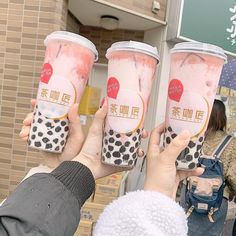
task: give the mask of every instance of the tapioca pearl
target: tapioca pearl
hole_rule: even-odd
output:
[[[32,123],[35,123],[35,119],[33,119]]]
[[[60,143],[61,147],[62,146],[66,143],[65,142],[63,139]]]
[[[178,166],[178,162],[176,160],[175,162],[175,166],[177,167]]]
[[[126,149],[124,146],[121,146],[119,150],[119,152],[123,153],[124,151],[125,153]]]
[[[47,134],[49,135],[53,135],[53,132],[52,131],[48,131]]]
[[[193,156],[191,155],[187,155],[186,158],[187,161],[192,161],[193,160]]]
[[[173,139],[178,135],[174,133],[173,133],[171,136],[172,140]]]
[[[139,135],[138,140],[141,141],[142,137],[143,136]]]
[[[141,130],[139,129],[137,129],[136,133],[137,131],[137,134],[140,134]]]
[[[104,141],[105,145],[108,145],[108,140],[106,138]]]
[[[114,161],[114,164],[119,165],[123,162],[122,161],[121,159],[118,159]]]
[[[70,129],[69,128],[67,125],[64,129],[65,133],[66,132]]]
[[[52,140],[54,141],[53,142],[56,144],[57,144],[59,140],[60,139],[56,138]]]
[[[199,151],[202,147],[202,145],[197,145],[197,151]]]
[[[34,135],[35,134],[31,135],[31,139],[33,140],[37,137]]]
[[[37,121],[39,124],[43,122],[44,121],[40,118],[39,117]]]
[[[41,140],[45,143],[49,142],[49,139],[46,137],[45,137]]]
[[[134,152],[134,147],[132,147],[128,150],[132,153]]]
[[[113,157],[115,157],[119,158],[121,156],[120,152],[116,151],[114,153],[113,151],[113,155],[112,153]]]
[[[135,136],[131,139],[134,141],[138,140],[137,139],[137,137]]]
[[[189,148],[191,148],[195,147],[196,144],[192,141],[190,141],[188,145]]]
[[[55,119],[54,122],[55,123],[57,123],[61,121],[59,119]]]
[[[67,123],[65,121],[61,121],[61,126],[65,126]]]
[[[43,133],[42,132],[38,132],[38,136],[41,137],[43,136]]]
[[[166,129],[170,132],[172,132],[172,128],[170,126]]]
[[[133,165],[133,160],[129,160],[128,163],[128,165]]]
[[[199,140],[199,142],[203,142],[204,137],[200,137]]]
[[[28,143],[28,145],[31,145],[31,140],[29,138]]]
[[[135,148],[138,148],[140,144],[138,143],[140,142],[136,142],[135,144]]]
[[[53,147],[51,143],[48,144],[47,143],[45,148],[47,149],[51,149]]]
[[[166,143],[169,144],[171,143],[171,141],[170,137],[166,137]]]
[[[124,155],[123,155],[122,159],[125,161],[129,160],[129,156],[130,155],[126,154]]]
[[[59,136],[62,138],[64,138],[64,133],[63,133]]]
[[[185,155],[189,153],[189,148],[185,148],[184,151]]]
[[[194,154],[194,158],[199,158],[200,155],[199,152],[195,152]]]
[[[38,105],[36,105],[36,109],[38,109]]]
[[[111,137],[110,139],[109,137],[109,143],[114,143],[115,141],[115,139]]]
[[[133,160],[134,159],[137,157],[137,153],[133,153],[132,156]]]
[[[61,131],[61,127],[59,126],[58,125],[55,129],[56,132],[60,132]]]
[[[109,130],[109,135],[111,135],[111,137],[114,133],[114,131],[113,130]]]
[[[116,141],[115,144],[117,146],[121,146],[122,144],[122,142],[118,141]]]
[[[124,145],[126,146],[124,147],[128,147],[130,144],[129,140],[128,142],[127,140]]]
[[[34,142],[35,147],[41,147],[41,142],[37,141],[39,142]]]
[[[60,146],[57,146],[55,149],[55,151],[59,151],[60,150]]]
[[[106,148],[103,148],[103,153],[106,153],[107,152]]]
[[[37,127],[35,125],[32,130],[34,131],[32,132],[36,132],[37,131]]]
[[[120,138],[122,136],[120,134],[116,134],[116,138]]]
[[[194,163],[190,163],[188,166],[189,169],[194,169],[196,166],[196,164]]]
[[[45,126],[49,128],[53,127],[52,126],[51,122],[46,122]]]
[[[180,154],[177,158],[177,160],[179,160],[180,162],[181,158],[181,156]]]
[[[111,156],[110,152],[107,152],[106,155],[107,158],[111,158]]]
[[[132,137],[132,132],[128,132],[130,133],[126,133],[126,136],[130,137],[131,135]]]
[[[114,147],[110,145],[108,145],[108,149],[109,151],[113,151],[114,149]]]

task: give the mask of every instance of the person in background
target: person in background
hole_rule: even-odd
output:
[[[104,120],[107,113],[107,103],[106,101],[96,114],[93,123],[90,128],[89,133],[79,153],[70,161],[65,160],[50,173],[38,173],[33,175],[21,182],[14,192],[9,196],[0,208],[0,236],[24,235],[29,236],[64,236],[72,236],[77,228],[80,218],[80,210],[85,201],[94,192],[95,180],[110,174],[121,171],[123,169],[102,164],[101,159],[102,140],[103,132]],[[150,138],[147,156],[147,173],[145,183],[144,190],[130,193],[120,198],[109,205],[102,214],[99,219],[94,232],[95,236],[129,235],[132,236],[143,235],[147,236],[162,235],[179,235],[183,236],[187,234],[187,226],[185,213],[181,207],[173,200],[179,181],[190,175],[198,175],[202,173],[203,169],[199,168],[191,172],[177,172],[175,165],[176,158],[189,142],[190,136],[189,132],[185,131],[178,135],[166,149],[161,151],[159,146],[160,142],[160,137],[164,129],[164,124],[153,130]],[[75,146],[71,145],[70,153],[74,152]],[[71,157],[65,156],[66,159]]]
[[[228,207],[228,202],[230,194],[236,196],[236,141],[234,137],[222,153],[220,158],[223,163],[224,169],[224,179],[226,185],[224,191],[224,197],[220,208],[213,216],[215,223],[210,222],[207,215],[199,214],[194,211],[191,214],[188,219],[188,236],[201,236],[205,235],[210,236],[220,236],[223,230],[224,224],[226,218]],[[220,143],[226,135],[226,127],[227,123],[226,110],[225,106],[223,102],[219,100],[214,100],[214,102],[206,134],[205,140],[203,144],[203,151],[204,155],[210,156]],[[181,205],[185,208],[185,202],[184,189],[181,198]],[[183,189],[187,186],[185,185]]]

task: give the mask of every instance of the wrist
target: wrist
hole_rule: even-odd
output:
[[[95,180],[96,179],[98,178],[96,172],[96,166],[90,158],[80,153],[80,154],[77,155],[72,161],[80,162],[80,163],[84,165],[88,168],[89,168]]]

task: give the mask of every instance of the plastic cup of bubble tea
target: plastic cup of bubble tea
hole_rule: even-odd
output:
[[[181,153],[178,157],[176,164],[178,169],[189,170],[195,169],[197,166],[199,157],[202,155],[202,147],[212,108],[218,85],[222,68],[227,59],[222,48],[210,44],[195,42],[183,42],[175,45],[171,52],[171,62],[169,79],[168,94],[166,112],[166,117],[165,121],[166,125],[164,141],[164,146],[167,146],[182,130],[189,130],[192,136],[188,145]]]
[[[93,64],[97,59],[98,53],[94,44],[86,38],[76,34],[64,31],[57,31],[48,35],[45,40],[44,43],[46,47],[45,57],[41,73],[41,76],[38,89],[36,105],[34,111],[34,115],[28,141],[28,145],[32,148],[38,149],[51,152],[61,153],[65,145],[69,129],[68,124],[68,113],[69,109],[74,103],[78,103],[82,95],[91,71]]]
[[[141,142],[141,136],[146,113],[152,86],[155,76],[156,69],[159,62],[159,57],[157,48],[144,43],[133,41],[121,41],[113,44],[107,51],[106,56],[108,60],[107,98],[108,100],[108,112],[105,124],[105,128],[103,141],[102,158],[102,162],[111,165],[125,167],[132,167],[136,164],[137,158],[137,152]]]

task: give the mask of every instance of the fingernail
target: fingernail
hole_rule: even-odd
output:
[[[23,135],[24,131],[22,129],[20,133],[19,134],[19,135]]]
[[[185,130],[181,132],[178,137],[179,137],[179,139],[184,141],[188,140],[191,136],[190,132],[187,130]]]
[[[105,98],[104,96],[101,102],[100,107],[101,109],[104,104],[106,99]]]

